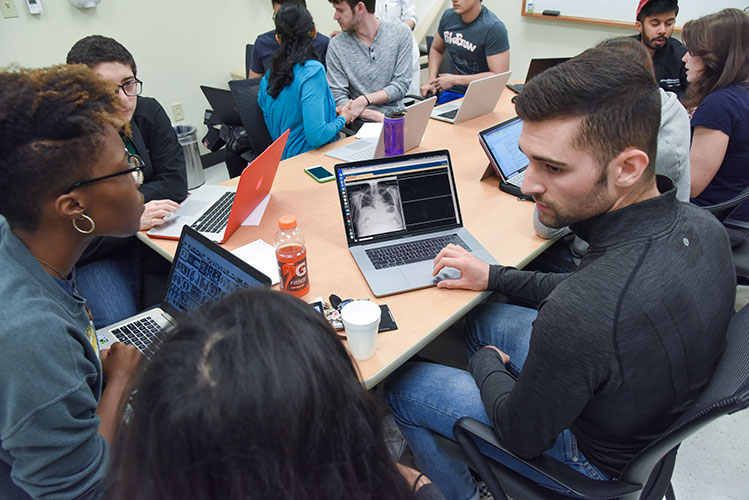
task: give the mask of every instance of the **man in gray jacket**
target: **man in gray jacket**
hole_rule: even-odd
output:
[[[385,111],[400,107],[412,79],[411,32],[405,24],[379,20],[374,14],[376,0],[330,0],[335,9],[334,17],[343,32],[331,39],[326,57],[327,79],[337,105],[341,107],[352,101],[352,119],[382,122]]]

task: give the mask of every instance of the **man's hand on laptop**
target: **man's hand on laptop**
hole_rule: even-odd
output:
[[[180,205],[172,200],[165,199],[163,200],[153,200],[145,204],[145,207],[140,219],[140,230],[148,230],[155,226],[162,225],[165,221],[164,219],[174,214],[180,207]]]
[[[435,259],[434,264],[433,275],[437,276],[443,268],[448,267],[454,268],[460,271],[461,275],[460,279],[448,279],[442,280],[437,283],[437,287],[442,288],[460,288],[474,290],[486,290],[488,286],[489,272],[489,265],[471,254],[463,248],[456,245],[450,244],[442,249]]]

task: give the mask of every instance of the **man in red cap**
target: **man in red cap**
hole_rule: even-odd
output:
[[[664,90],[673,92],[680,96],[684,93],[688,84],[684,64],[681,60],[687,50],[680,42],[672,37],[677,15],[679,10],[677,0],[640,0],[638,6],[635,25],[640,34],[634,37],[640,40],[652,56],[657,81]]]

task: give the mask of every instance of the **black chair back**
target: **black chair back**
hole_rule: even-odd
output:
[[[246,44],[245,57],[245,68],[246,78],[249,79],[253,50],[254,44]]]
[[[266,125],[262,111],[257,102],[260,78],[245,80],[233,80],[229,82],[229,86],[234,97],[241,121],[247,132],[247,136],[250,142],[253,158],[263,152],[273,141]]]

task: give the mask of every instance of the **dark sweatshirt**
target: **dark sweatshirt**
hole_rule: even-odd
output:
[[[661,196],[574,224],[571,230],[591,244],[577,271],[568,275],[521,271],[509,267],[491,266],[489,288],[503,293],[541,302],[533,327],[529,354],[517,381],[506,370],[495,350],[483,348],[472,359],[469,366],[477,383],[490,421],[508,447],[523,458],[536,457],[552,446],[559,432],[570,427],[585,458],[602,470],[614,475],[640,450],[679,417],[705,387],[722,352],[735,298],[735,276],[727,235],[721,224],[709,213],[689,204],[677,201],[669,180],[659,177]]]

